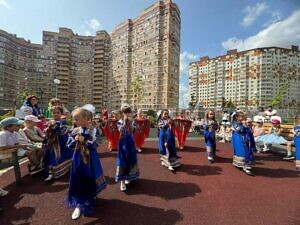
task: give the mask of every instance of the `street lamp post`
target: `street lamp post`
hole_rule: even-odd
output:
[[[28,78],[26,77],[24,78],[25,84],[25,91],[26,95],[28,95],[27,90],[27,82]]]
[[[43,108],[43,93],[44,93],[42,88],[40,88],[39,91],[40,97],[41,105],[40,105],[42,113],[44,111]]]
[[[57,95],[58,85],[62,82],[58,79],[54,79],[54,82],[56,86],[56,93],[55,97],[57,98]]]

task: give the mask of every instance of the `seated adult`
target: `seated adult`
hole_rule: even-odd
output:
[[[30,95],[30,97],[29,95],[21,108],[22,111],[27,112],[27,114],[26,112],[27,116],[30,111],[31,108],[31,111],[32,115],[37,116],[39,116],[41,113],[41,111],[37,104],[37,100],[36,96],[32,95]]]

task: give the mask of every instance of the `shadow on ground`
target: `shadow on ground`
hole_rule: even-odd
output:
[[[192,183],[182,183],[166,181],[162,181],[146,179],[139,179],[135,181],[133,181],[129,184],[128,188],[125,193],[128,195],[146,195],[158,197],[163,198],[167,200],[184,198],[188,197],[192,197],[201,192],[201,189],[196,184]],[[105,177],[108,184],[112,185],[117,184],[115,185],[120,185],[115,183],[114,179],[109,177]]]
[[[85,225],[94,225],[98,224],[109,225],[127,225],[131,224],[146,225],[153,225],[157,224],[172,225],[176,224],[183,219],[183,215],[176,210],[166,210],[162,208],[150,207],[115,199],[108,200],[104,199],[97,199],[96,205],[96,209],[98,209],[91,219],[96,215],[98,215],[93,222],[85,223]]]

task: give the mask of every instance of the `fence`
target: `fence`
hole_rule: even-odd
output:
[[[276,109],[277,111],[277,115],[281,117],[283,123],[293,123],[294,116],[298,114],[300,114],[300,108],[296,109]],[[205,116],[206,109],[201,109],[197,110],[193,110],[192,113],[193,117],[197,117],[204,118]],[[216,119],[217,121],[221,121],[222,119],[223,109],[222,111],[219,107],[218,109],[210,109],[213,110],[215,113]],[[258,111],[256,110],[251,110],[245,109],[242,111],[246,112],[247,116],[253,119],[254,116],[258,114]],[[228,113],[232,113],[234,111],[232,110],[228,110],[227,109]]]

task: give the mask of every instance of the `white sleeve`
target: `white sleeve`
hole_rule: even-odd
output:
[[[7,146],[8,145],[7,142],[6,136],[4,132],[0,132],[0,146],[2,147],[3,146]]]

